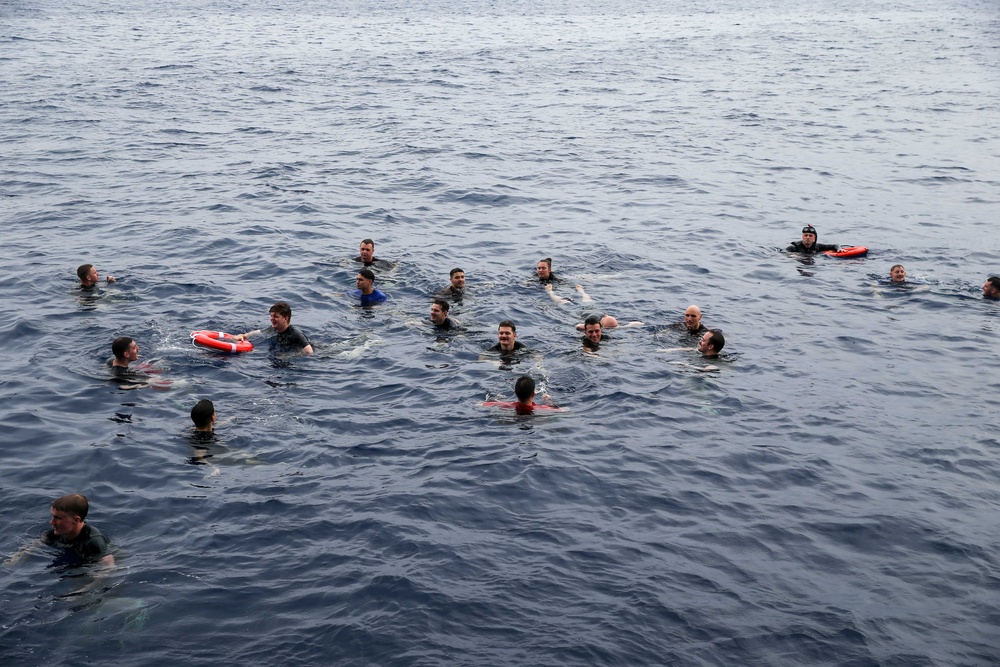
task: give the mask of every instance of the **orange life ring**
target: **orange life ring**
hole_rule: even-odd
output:
[[[247,340],[243,340],[238,342],[232,342],[233,336],[225,332],[207,331],[195,331],[190,334],[193,343],[200,346],[221,351],[232,353],[241,353],[253,351],[253,346],[251,342]]]
[[[832,257],[844,258],[865,256],[868,252],[868,248],[864,246],[847,246],[849,247],[844,247],[837,251],[826,251],[825,254]]]

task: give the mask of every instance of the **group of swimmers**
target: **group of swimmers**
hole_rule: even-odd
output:
[[[5,564],[14,564],[39,545],[60,547],[68,565],[97,564],[107,568],[115,566],[110,541],[97,528],[86,523],[90,502],[81,494],[70,494],[54,500],[50,508],[50,530],[6,560]],[[311,355],[315,351],[308,337],[291,323],[291,306],[280,300],[269,308],[270,327],[236,335],[232,339],[239,341],[268,332],[277,346]],[[374,240],[364,239],[354,260],[362,265],[356,276],[356,289],[348,293],[366,308],[385,302],[386,295],[374,287],[376,276],[373,269],[389,269],[393,263],[374,256]],[[663,351],[696,350],[705,358],[717,358],[726,344],[722,331],[703,326],[700,307],[691,304],[685,311],[683,321],[671,326],[698,341],[696,347],[667,348]],[[461,300],[466,284],[464,269],[454,267],[449,274],[449,284],[437,293],[430,306],[430,322],[439,331],[456,331],[461,326],[449,316],[450,299]],[[131,338],[124,336],[112,341],[111,371],[124,389],[140,388],[149,384],[130,372],[129,365],[139,359],[139,344]],[[515,401],[486,401],[482,405],[511,409],[524,416],[538,410],[560,410],[548,394],[543,394],[541,403],[535,403],[536,383],[530,375],[523,375],[514,383]],[[584,333],[581,342],[585,352],[594,353],[607,338],[604,329],[644,325],[637,321],[620,324],[613,315],[591,314],[576,328]],[[508,361],[528,348],[517,340],[516,326],[512,320],[503,320],[497,327],[497,343],[486,350]],[[216,411],[213,402],[203,398],[190,411],[196,437],[206,442],[212,437],[216,420]],[[786,251],[808,255],[838,250],[838,245],[817,243],[817,229],[808,224],[802,231],[801,240],[789,244]],[[552,258],[544,258],[536,264],[536,276],[554,303],[562,304],[571,301],[556,294],[553,286],[562,281],[552,272]],[[84,264],[76,270],[81,288],[91,289],[101,282],[98,270],[91,264]],[[990,276],[982,287],[984,298],[1000,300],[1000,276]],[[890,267],[889,282],[900,284],[906,281],[906,269],[899,264]],[[581,284],[574,286],[582,303],[593,302]],[[105,283],[117,282],[115,276],[106,276]],[[696,370],[717,370],[713,365]],[[204,462],[204,446],[199,459]]]

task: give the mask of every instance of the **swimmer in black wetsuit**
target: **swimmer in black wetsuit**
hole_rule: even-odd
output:
[[[40,538],[25,546],[4,562],[8,565],[15,565],[28,553],[42,544],[61,548],[65,551],[56,562],[60,565],[77,566],[87,564],[96,564],[104,568],[113,568],[115,564],[114,556],[110,552],[110,541],[98,529],[84,522],[90,509],[87,498],[80,494],[71,494],[59,498],[52,502],[50,510],[52,528]]]
[[[466,279],[464,270],[460,268],[453,268],[450,272],[450,284],[439,291],[437,296],[446,297],[451,297],[459,302],[464,295],[464,291]]]
[[[996,276],[990,276],[984,284],[982,289],[984,298],[995,300],[1000,299],[1000,277]]]
[[[434,299],[430,309],[430,318],[431,322],[438,331],[453,331],[459,329],[459,323],[449,317],[448,314],[450,307],[449,302],[443,299]]]
[[[802,231],[802,240],[794,242],[785,249],[789,252],[795,252],[805,254],[814,254],[827,251],[837,251],[839,246],[832,244],[821,244],[817,243],[817,233],[815,228],[811,225],[806,225]]]

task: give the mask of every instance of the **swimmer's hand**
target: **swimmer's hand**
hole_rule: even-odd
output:
[[[117,280],[117,278],[113,276],[107,276],[106,278],[106,282],[110,283],[118,281]]]
[[[238,342],[246,340],[251,336],[255,335],[259,335],[263,330],[255,330],[242,334],[234,335],[233,340]]]

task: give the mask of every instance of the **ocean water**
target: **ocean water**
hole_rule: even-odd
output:
[[[996,408],[1000,305],[980,297],[985,276],[1000,271],[1000,8],[982,0],[673,2],[201,2],[37,3],[19,0],[0,4],[0,222],[2,226],[0,418],[5,558],[44,531],[51,499],[75,491],[91,498],[90,518],[117,546],[115,573],[52,569],[47,551],[0,569],[0,663],[12,664],[556,665],[993,665],[1000,662],[1000,447]],[[317,351],[311,358],[273,354],[264,337],[249,355],[225,356],[191,346],[189,331],[260,329],[274,301],[285,300]],[[169,388],[123,391],[107,379],[110,342],[131,335]],[[366,312],[351,302],[358,242],[368,236],[395,266],[377,276],[388,303]],[[669,328],[691,303],[727,335],[726,356],[706,373],[687,338]],[[468,294],[451,308],[463,332],[442,339],[427,324],[430,300],[455,266],[467,271]],[[512,400],[515,378],[529,373],[565,412],[520,417],[480,405],[484,400]],[[808,222],[825,242],[870,246],[864,259],[797,258],[781,251]],[[584,354],[574,325],[594,311],[645,324],[615,331],[597,355]],[[189,410],[201,397],[213,399],[220,420],[208,465],[194,457]],[[512,319],[532,352],[511,365],[483,355],[501,319]],[[554,304],[532,275],[542,257],[551,257],[565,304]],[[86,261],[119,281],[85,293],[73,274]],[[878,280],[902,262],[916,284],[899,289]]]

